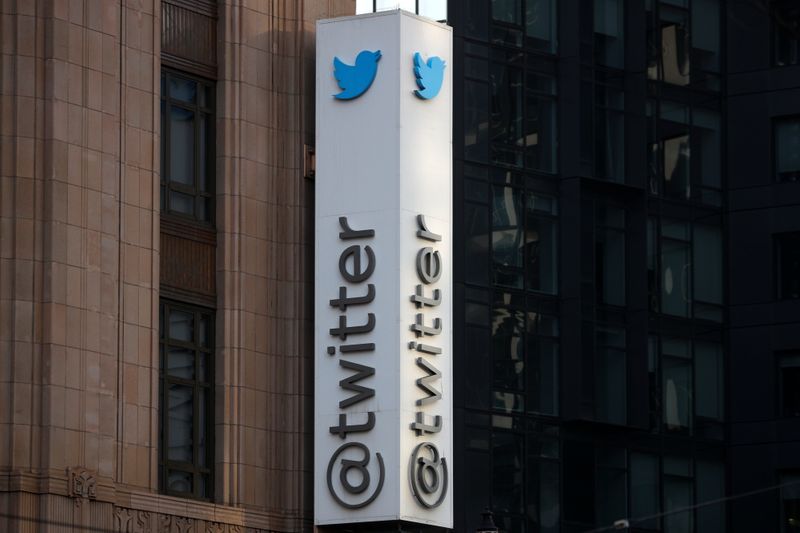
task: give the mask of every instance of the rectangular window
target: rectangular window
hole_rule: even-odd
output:
[[[696,464],[696,504],[699,506],[696,511],[697,531],[703,533],[723,533],[728,530],[725,526],[725,504],[721,501],[725,496],[725,483],[724,468],[723,463],[698,460]]]
[[[203,223],[211,223],[214,219],[215,136],[214,109],[215,104],[214,87],[211,82],[184,74],[166,70],[161,73],[161,211]]]
[[[621,79],[613,80],[606,76],[598,79],[595,88],[595,173],[598,177],[621,183],[625,182],[625,133],[624,92]]]
[[[538,312],[514,308],[514,297],[509,293],[500,293],[493,309],[491,347],[492,365],[493,409],[507,413],[524,412],[551,415],[558,415],[559,369],[558,346],[558,321],[556,317]]]
[[[781,119],[774,122],[774,136],[775,180],[781,182],[795,182],[800,181],[800,116],[787,119]]]
[[[685,222],[663,220],[661,226],[661,273],[660,277],[661,289],[661,311],[665,314],[684,317],[690,317],[691,273],[689,231],[689,224]]]
[[[610,449],[598,448],[596,452],[595,499],[595,522],[599,525],[609,525],[622,518],[628,516],[627,509],[627,473],[626,450],[622,448],[614,448]]]
[[[693,296],[693,308],[695,318],[702,318],[719,322],[722,320],[723,289],[722,246],[721,227],[713,225],[695,224],[693,228],[692,254]]]
[[[782,354],[779,358],[779,401],[781,410],[781,414],[785,417],[800,417],[800,353],[790,353],[788,354]]]
[[[694,366],[696,383],[695,388],[695,416],[710,421],[722,421],[724,417],[724,382],[722,346],[718,343],[701,341],[694,341]]]
[[[528,290],[550,294],[556,294],[558,289],[557,236],[557,199],[551,196],[508,186],[494,186],[493,191],[492,230],[492,252],[495,283],[505,287]]]
[[[777,285],[778,297],[781,299],[796,299],[800,298],[800,232],[795,233],[776,234]]]
[[[525,40],[526,48],[530,48],[539,51],[553,53],[555,52],[556,37],[556,0],[526,0],[525,5]]]
[[[794,0],[771,0],[771,13],[774,39],[773,48],[773,63],[778,66],[796,65],[800,64],[800,5]]]
[[[796,533],[800,527],[800,472],[786,472],[779,476],[780,487],[781,511],[781,533]]]
[[[544,426],[544,430],[549,433],[554,433],[554,436],[547,434],[528,434],[528,446],[526,457],[527,461],[526,498],[530,528],[526,531],[538,531],[544,533],[558,533],[560,521],[560,485],[559,464],[558,460],[560,456],[559,443],[557,436],[557,429]]]
[[[688,459],[673,457],[664,457],[663,462],[663,476],[664,484],[663,493],[664,533],[684,533],[694,531],[693,513],[691,509],[694,499],[692,462]]]
[[[160,415],[159,478],[161,490],[167,494],[207,500],[213,499],[213,469],[214,463],[213,436],[213,418],[214,315],[210,310],[178,303],[162,301],[160,307]]]
[[[626,305],[626,257],[625,234],[625,209],[595,203],[595,281],[598,304],[621,306]]]
[[[595,329],[595,415],[597,420],[613,424],[624,425],[627,420],[627,379],[626,334],[625,329],[617,327],[597,325]]]
[[[662,416],[665,430],[673,432],[689,432],[692,426],[692,393],[693,389],[692,378],[692,358],[690,341],[682,339],[663,339],[662,344],[662,377],[663,409]]]
[[[595,57],[596,62],[601,65],[618,68],[624,68],[624,0],[594,0],[594,35]]]
[[[659,479],[659,461],[657,456],[640,453],[631,453],[630,458],[630,492],[631,510],[630,517],[644,517],[657,516],[660,510]],[[659,529],[659,521],[657,517],[644,521],[638,521],[634,526],[653,531]]]

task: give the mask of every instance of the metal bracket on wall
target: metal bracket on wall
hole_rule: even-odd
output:
[[[315,149],[312,145],[304,144],[304,153],[303,174],[305,178],[312,180],[315,178]]]

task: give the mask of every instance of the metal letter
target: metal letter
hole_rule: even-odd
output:
[[[348,509],[357,509],[362,508],[372,503],[381,491],[384,483],[385,475],[385,466],[380,452],[375,454],[378,460],[378,468],[379,476],[377,485],[371,496],[361,502],[353,504],[345,502],[337,493],[333,485],[333,469],[340,454],[350,448],[357,448],[363,452],[363,460],[357,461],[345,459],[341,461],[342,468],[339,478],[345,491],[355,494],[363,493],[369,484],[370,478],[365,466],[369,464],[370,451],[365,444],[354,442],[342,444],[334,453],[329,461],[326,475],[328,488],[331,495],[339,505]],[[362,483],[354,487],[347,480],[347,470],[355,468],[362,474]]]
[[[368,245],[363,248],[367,255],[367,260],[368,264],[366,270],[361,271],[361,245],[352,245],[344,250],[340,256],[338,265],[340,273],[347,281],[354,283],[359,283],[368,279],[374,271],[375,267],[375,255],[372,248]],[[353,273],[347,272],[347,259],[353,257]]]
[[[442,353],[442,349],[438,347],[420,343],[414,341],[410,341],[408,345],[409,349],[416,350],[416,351],[433,355],[438,355]]]
[[[416,336],[420,337],[423,335],[437,335],[441,333],[442,329],[442,323],[440,318],[434,318],[433,326],[424,326],[424,316],[421,312],[416,315],[416,320],[415,324],[411,325],[410,329],[415,332]],[[331,334],[334,335],[333,330],[331,330]]]
[[[434,388],[431,384],[435,381],[440,379],[442,375],[441,371],[440,371],[430,363],[419,356],[416,360],[416,365],[426,371],[429,374],[416,380],[416,385],[428,395],[426,397],[416,400],[416,405],[425,405],[441,399],[442,397],[442,392]]]
[[[348,433],[352,433],[367,432],[374,428],[375,424],[375,412],[367,412],[367,422],[363,424],[347,424],[347,414],[343,413],[339,413],[339,421],[337,426],[332,426],[328,429],[330,433],[341,436],[340,438],[345,439]]]
[[[442,301],[441,291],[438,289],[434,289],[432,298],[424,297],[424,287],[421,283],[416,286],[415,294],[410,297],[411,301],[415,303],[417,308],[420,308],[424,306],[434,307],[440,305]],[[333,301],[330,302],[333,306]]]
[[[438,415],[434,416],[434,420],[433,425],[425,424],[425,416],[423,412],[419,411],[416,414],[416,421],[410,424],[410,428],[416,432],[418,436],[424,433],[437,433],[441,431],[443,426],[442,417]]]
[[[434,242],[442,240],[442,236],[431,232],[428,230],[424,215],[420,214],[416,216],[419,228],[420,228],[417,232],[417,237]]]
[[[349,370],[355,370],[357,373],[339,381],[339,384],[341,388],[355,392],[353,396],[339,402],[339,408],[345,408],[365,400],[375,395],[375,390],[371,388],[365,387],[355,383],[359,381],[375,374],[375,368],[340,359],[340,366]]]
[[[337,299],[330,300],[330,305],[333,307],[338,307],[342,311],[346,311],[348,305],[357,305],[370,303],[374,300],[376,292],[374,284],[368,284],[367,289],[367,293],[365,296],[347,297],[347,286],[339,286],[339,298]]]
[[[339,238],[343,240],[374,237],[375,231],[371,229],[365,230],[354,230],[350,228],[348,222],[347,217],[339,217],[339,222],[341,227],[343,231],[339,233]]]
[[[409,465],[409,477],[412,493],[417,500],[423,507],[430,508],[438,507],[443,501],[448,491],[448,472],[446,460],[442,457],[434,444],[429,442],[423,442],[417,446],[412,454]],[[427,450],[433,458],[428,458],[419,454],[423,450]],[[440,492],[437,499],[436,492]]]
[[[417,272],[420,279],[426,284],[430,284],[438,281],[441,275],[442,271],[441,257],[438,251],[434,251],[432,247],[423,247],[418,253],[416,261]],[[340,260],[340,266],[342,261]]]
[[[356,326],[347,326],[347,315],[339,315],[339,326],[336,328],[331,328],[329,331],[330,335],[335,336],[339,336],[342,340],[346,340],[348,335],[366,333],[370,332],[374,329],[376,321],[374,313],[368,313],[366,325]]]

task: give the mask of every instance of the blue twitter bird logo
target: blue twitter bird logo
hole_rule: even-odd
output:
[[[419,52],[416,52],[413,59],[416,82],[419,89],[414,91],[415,95],[422,99],[432,99],[438,94],[441,88],[444,74],[445,63],[439,56],[433,56],[428,59],[427,63],[424,62]]]
[[[348,65],[343,62],[337,57],[334,58],[334,76],[339,86],[343,90],[339,93],[334,95],[335,99],[347,100],[356,98],[363,94],[371,85],[376,75],[378,62],[381,57],[381,51],[379,50],[374,52],[365,50],[360,52],[356,58],[355,65]]]

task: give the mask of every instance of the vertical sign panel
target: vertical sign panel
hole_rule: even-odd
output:
[[[315,364],[315,520],[318,525],[400,520],[452,527],[452,70],[452,33],[450,27],[401,11],[317,22],[316,69]]]

